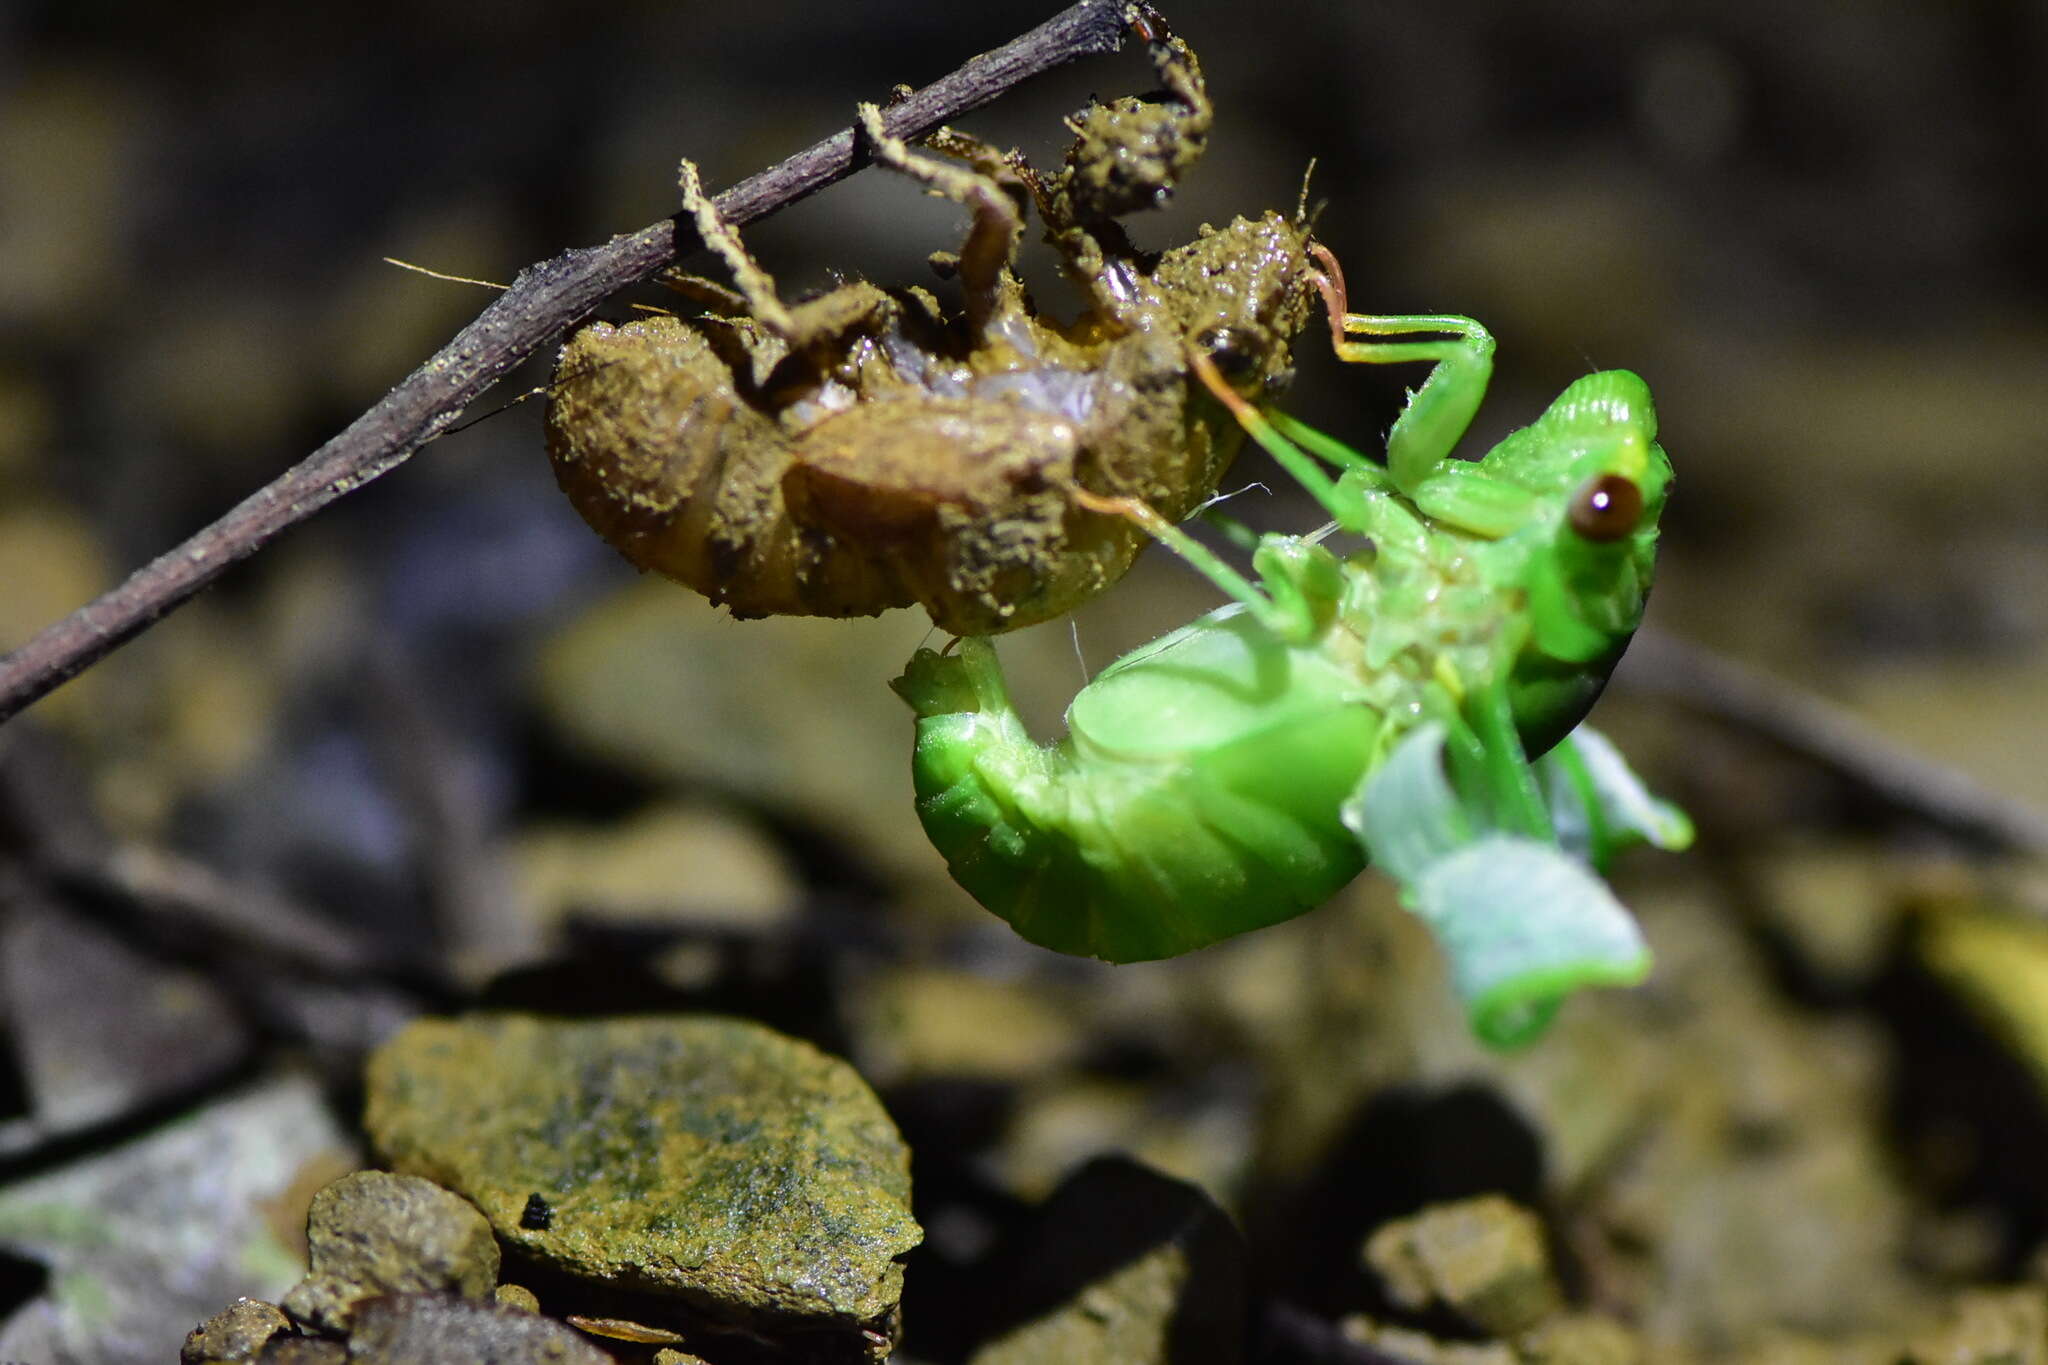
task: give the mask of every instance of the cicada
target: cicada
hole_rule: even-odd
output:
[[[1401,883],[1407,903],[1437,931],[1479,1036],[1501,1045],[1534,1036],[1573,987],[1639,981],[1650,959],[1633,921],[1590,867],[1632,839],[1678,848],[1691,839],[1683,814],[1649,796],[1606,740],[1579,727],[1642,616],[1671,475],[1647,385],[1627,370],[1590,374],[1572,383],[1544,414],[1474,462],[1453,457],[1490,379],[1494,341],[1481,324],[1458,316],[1368,316],[1346,312],[1341,274],[1324,254],[1323,287],[1340,357],[1362,363],[1429,361],[1434,366],[1390,431],[1384,465],[1288,416],[1243,402],[1200,356],[1192,362],[1244,427],[1327,512],[1333,524],[1316,534],[1260,536],[1249,577],[1142,502],[1096,503],[1145,527],[1234,600],[1104,668],[1070,703],[1066,737],[1047,748],[1033,742],[1010,704],[993,644],[968,638],[950,652],[919,651],[894,686],[918,715],[913,766],[920,818],[957,881],[1033,943],[1122,963],[1176,955],[1317,907],[1373,861]]]
[[[1166,93],[1096,105],[1073,123],[1077,138],[1060,172],[1043,176],[1021,157],[944,129],[917,151],[886,135],[874,105],[858,111],[863,138],[875,161],[972,210],[964,245],[936,263],[959,280],[965,302],[951,313],[927,291],[853,283],[789,306],[705,196],[689,162],[681,175],[684,205],[733,275],[735,290],[688,276],[672,281],[713,311],[582,329],[565,347],[551,393],[546,430],[558,481],[586,520],[633,563],[676,578],[741,615],[858,616],[921,602],[943,630],[968,636],[998,632],[1061,615],[1121,576],[1147,539],[1129,519],[1088,510],[1085,497],[1133,498],[1177,518],[1212,497],[1243,433],[1188,370],[1191,349],[1230,377],[1234,393],[1263,397],[1288,379],[1290,344],[1314,312],[1305,209],[1239,220],[1156,256],[1135,249],[1115,218],[1163,198],[1203,149],[1213,114],[1195,54],[1146,9],[1131,8]],[[1069,325],[1042,316],[1011,266],[1028,205],[1035,205],[1067,274],[1083,288],[1088,307]]]

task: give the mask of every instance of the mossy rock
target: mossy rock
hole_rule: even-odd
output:
[[[414,1022],[374,1057],[368,1071],[367,1128],[394,1168],[426,1176],[475,1202],[509,1251],[553,1271],[617,1290],[677,1298],[718,1321],[756,1331],[843,1330],[865,1343],[855,1354],[886,1353],[902,1288],[899,1257],[922,1238],[909,1210],[908,1151],[877,1098],[846,1063],[755,1023],[707,1016],[561,1021],[512,1014]]]

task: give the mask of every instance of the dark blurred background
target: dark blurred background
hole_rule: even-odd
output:
[[[920,1190],[1037,1199],[1082,1156],[1119,1143],[1226,1192],[1256,1158],[1270,1174],[1323,1142],[1385,1077],[1354,1043],[1382,988],[1358,983],[1357,1017],[1311,1002],[1327,1053],[1280,1041],[1252,1064],[1171,1023],[1165,981],[1191,982],[1252,1037],[1294,999],[1301,966],[1344,977],[1343,924],[1318,916],[1166,969],[1097,974],[1021,945],[950,887],[908,804],[908,717],[883,685],[928,632],[915,611],[854,623],[730,622],[679,588],[640,579],[586,531],[553,487],[532,402],[476,422],[289,536],[9,729],[49,739],[87,823],[323,913],[435,978],[358,995],[299,967],[232,977],[270,929],[200,958],[265,1030],[324,1050],[338,1084],[395,1019],[496,978],[492,999],[579,1009],[677,998],[753,1014],[854,1053],[919,1147]],[[1130,225],[1146,246],[1184,241],[1200,222],[1292,204],[1311,158],[1321,226],[1364,311],[1468,313],[1500,338],[1495,381],[1475,442],[1529,421],[1576,374],[1625,365],[1650,381],[1678,476],[1651,622],[1833,697],[1904,748],[1959,765],[1996,792],[2048,803],[2048,242],[2048,6],[1749,0],[1249,4],[1174,0],[1166,14],[1202,56],[1219,114],[1211,150],[1171,208]],[[720,189],[848,123],[855,102],[933,79],[1048,16],[1052,5],[459,3],[151,6],[84,0],[0,12],[0,648],[22,640],[167,548],[331,436],[475,314],[488,293],[390,267],[386,255],[485,280],[671,213],[679,155]],[[927,283],[926,253],[957,244],[961,214],[887,175],[861,174],[745,234],[790,296],[848,275]],[[1004,645],[1028,709],[1049,726],[1088,668],[1206,608],[1215,595],[1156,553],[1102,602]],[[908,1088],[904,1076],[962,1074],[958,1047],[973,1073],[1036,1077],[1085,1054],[1089,1093],[1127,1106],[967,1172],[964,1155],[1010,1122],[992,1083]],[[1029,84],[964,126],[1052,163],[1082,102],[1150,88],[1143,56],[1131,50]],[[1340,366],[1309,336],[1291,408],[1370,448],[1420,375]],[[967,930],[926,1035],[897,1054],[870,1023],[916,993],[870,968],[924,929]],[[1628,729],[1651,774],[1683,795],[1721,760],[1701,731],[1664,738],[1655,710]],[[1318,518],[1250,456],[1231,510],[1260,526],[1304,528]],[[1841,813],[1792,786],[1751,804],[1749,830]],[[971,1258],[979,1224],[939,1219],[921,1285]],[[1024,1028],[986,978],[1052,979],[1091,1013],[1020,999]],[[1474,1063],[1432,968],[1402,988],[1446,1019],[1451,1075]],[[502,976],[553,961],[572,910],[591,976]],[[2027,1215],[1960,1271],[2011,1265],[2048,1216]],[[1251,1111],[1288,1086],[1306,1112],[1251,1142]],[[1024,267],[1051,312],[1077,304],[1036,247]],[[0,1119],[43,1122],[0,1065]],[[1838,860],[1873,902],[1884,866],[1855,851]],[[1725,858],[1745,835],[1709,820],[1702,864]],[[1135,1082],[1194,1077],[1169,1114]],[[770,959],[703,957],[704,944],[771,945]],[[72,1030],[118,1043],[146,1027],[113,1019]],[[471,416],[545,381],[533,366]],[[1517,1186],[1487,1167],[1453,1191]],[[1417,1166],[1438,1149],[1415,1122]]]
[[[1588,367],[1631,366],[1651,381],[1679,476],[1652,621],[1838,697],[1903,745],[1961,765],[1998,790],[2048,803],[2048,573],[2048,277],[2040,213],[2048,130],[2048,11],[2037,5],[1478,3],[1258,6],[1189,0],[1168,15],[1203,57],[1219,113],[1212,150],[1170,209],[1132,224],[1142,243],[1171,245],[1203,221],[1290,203],[1312,158],[1322,238],[1342,255],[1359,308],[1475,315],[1500,337],[1496,379],[1475,440],[1515,427]],[[386,255],[485,280],[670,212],[676,158],[690,154],[719,188],[843,125],[855,101],[934,78],[1046,16],[1044,7],[623,4],[579,18],[554,5],[422,3],[339,7],[15,5],[0,44],[0,642],[22,639],[196,528],[335,432],[476,312],[486,291],[394,269]],[[286,540],[35,712],[76,744],[113,828],[289,879],[315,898],[402,928],[436,897],[495,904],[464,857],[442,857],[411,812],[427,801],[440,837],[483,849],[528,814],[627,809],[633,781],[733,795],[818,837],[838,878],[906,876],[951,896],[902,805],[904,718],[881,684],[926,632],[914,611],[872,622],[731,624],[618,563],[555,495],[529,402],[448,437]],[[790,295],[849,274],[926,281],[925,254],[956,242],[958,210],[869,173],[748,232]],[[1089,667],[1199,610],[1206,590],[1155,554],[1108,600],[1011,645],[1026,702],[1047,722]],[[1085,98],[1149,88],[1150,68],[1134,50],[1045,77],[967,123],[1051,163]],[[1342,367],[1309,337],[1291,404],[1311,420],[1371,447],[1418,375]],[[1311,512],[1252,457],[1234,511],[1263,526],[1307,526]],[[1038,248],[1025,261],[1048,309],[1076,303]],[[496,961],[491,927],[456,934]],[[486,407],[545,378],[534,366]]]
[[[1517,425],[1588,366],[1628,365],[1651,380],[1680,475],[1656,620],[1837,692],[1905,740],[1958,760],[2004,788],[2048,800],[2034,718],[2043,703],[2048,464],[2035,457],[2048,400],[2041,201],[2048,120],[2048,11],[2037,5],[1481,3],[1248,5],[1188,0],[1168,15],[1204,56],[1220,114],[1213,149],[1173,208],[1134,225],[1141,241],[1170,245],[1200,221],[1290,202],[1311,157],[1324,237],[1344,257],[1358,305],[1374,311],[1458,311],[1484,319],[1500,337],[1499,370],[1480,436]],[[386,254],[485,279],[669,212],[675,158],[689,153],[721,187],[824,134],[895,81],[925,82],[1046,16],[1049,6],[620,4],[573,18],[556,4],[423,2],[399,6],[15,4],[0,34],[0,640],[20,638],[184,535],[341,427],[476,310],[483,295],[382,265]],[[155,725],[178,670],[215,671],[200,632],[245,621],[316,555],[341,602],[299,647],[341,661],[368,644],[433,662],[452,638],[508,643],[627,577],[552,498],[529,405],[457,435],[230,579],[209,604],[99,671],[91,732]],[[952,243],[959,214],[872,174],[835,189],[748,234],[792,294],[846,273],[919,281],[926,252]],[[1131,51],[1044,78],[969,123],[1050,161],[1065,143],[1058,119],[1088,96],[1146,88],[1143,58]],[[1370,445],[1415,375],[1348,372],[1305,343],[1297,409]],[[442,705],[486,707],[504,687],[466,647]],[[310,703],[267,678],[234,729]],[[917,633],[901,622],[833,627],[845,637]],[[1299,521],[1285,498],[1244,513],[1272,525]],[[1054,310],[1072,303],[1038,259],[1040,293]]]

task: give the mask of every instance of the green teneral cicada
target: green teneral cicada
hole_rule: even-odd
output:
[[[1317,907],[1372,861],[1387,871],[1438,936],[1478,1034],[1500,1045],[1534,1036],[1571,988],[1640,981],[1649,956],[1632,919],[1590,868],[1631,839],[1683,847],[1691,831],[1682,814],[1650,797],[1605,739],[1577,727],[1639,624],[1671,474],[1647,386],[1626,370],[1590,374],[1571,384],[1543,415],[1474,462],[1452,457],[1487,387],[1494,342],[1480,324],[1455,316],[1381,317],[1346,314],[1336,262],[1316,247],[1338,352],[1346,361],[1434,363],[1391,431],[1384,466],[1278,412],[1258,410],[1229,391],[1199,354],[1191,363],[1255,439],[1326,508],[1334,525],[1311,536],[1265,534],[1251,557],[1256,584],[1141,502],[1096,499],[1096,509],[1131,517],[1235,600],[1109,665],[1069,705],[1067,737],[1048,747],[1032,742],[1009,702],[993,645],[965,638],[952,653],[920,651],[894,686],[918,714],[914,770],[921,820],[957,881],[1029,940],[1062,951],[1127,963],[1182,953]],[[1332,530],[1359,548],[1326,546]]]

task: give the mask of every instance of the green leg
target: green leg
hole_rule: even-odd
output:
[[[1199,379],[1251,437],[1347,531],[1356,532],[1363,530],[1359,491],[1332,478],[1316,461],[1315,455],[1332,458],[1322,450],[1305,449],[1281,431],[1269,417],[1231,389],[1206,355],[1197,350],[1190,350],[1190,364]],[[1272,417],[1284,421],[1362,464],[1363,457],[1327,437],[1276,413]],[[1350,468],[1358,466],[1346,460],[1331,459]]]
[[[1467,697],[1463,710],[1481,749],[1484,787],[1497,829],[1548,843],[1555,843],[1555,832],[1544,796],[1517,729],[1505,684],[1496,684]]]
[[[1342,572],[1334,556],[1308,538],[1270,535],[1260,538],[1252,560],[1265,591],[1139,499],[1104,497],[1076,489],[1075,500],[1090,511],[1129,518],[1255,615],[1262,625],[1283,640],[1300,642],[1313,636],[1342,592]],[[1197,349],[1189,352],[1192,370],[1246,431],[1346,529],[1360,533],[1366,524],[1367,488],[1351,479],[1334,480],[1310,452],[1295,444],[1224,382],[1211,361]]]
[[[1455,315],[1369,316],[1342,312],[1342,286],[1324,279],[1335,353],[1348,363],[1434,362],[1434,368],[1397,418],[1387,440],[1387,468],[1395,487],[1411,497],[1453,452],[1475,415],[1490,380],[1494,339],[1481,323]],[[1352,490],[1339,488],[1307,457],[1311,454],[1347,471],[1373,469],[1373,462],[1358,451],[1282,413],[1262,413],[1247,404],[1211,373],[1204,356],[1193,357],[1195,371],[1256,440],[1347,529],[1359,530]],[[1463,503],[1476,501],[1474,529],[1490,532],[1502,515],[1482,488],[1443,499],[1454,521]],[[1453,332],[1455,340],[1369,342],[1349,340],[1350,334],[1401,335],[1420,332]]]
[[[1120,516],[1132,521],[1234,600],[1243,604],[1265,628],[1283,640],[1300,641],[1313,634],[1319,615],[1311,598],[1323,574],[1313,573],[1300,582],[1288,569],[1295,556],[1283,551],[1269,551],[1267,546],[1276,541],[1296,542],[1299,538],[1270,536],[1263,538],[1253,563],[1262,571],[1270,570],[1285,576],[1269,585],[1279,589],[1270,595],[1209,549],[1138,498],[1109,498],[1077,488],[1072,496],[1079,505],[1098,514]],[[1320,552],[1323,558],[1331,559],[1327,552],[1302,542],[1305,549]]]
[[[1332,552],[1306,537],[1272,534],[1262,537],[1253,556],[1253,566],[1285,625],[1275,632],[1292,642],[1305,642],[1329,620],[1344,591],[1344,571]]]
[[[1280,435],[1325,461],[1345,471],[1360,470],[1376,471],[1382,467],[1371,457],[1281,411],[1268,409],[1263,414]]]
[[[1346,313],[1332,318],[1335,350],[1340,359],[1354,363],[1434,362],[1434,368],[1410,399],[1388,434],[1388,468],[1397,487],[1410,494],[1452,453],[1476,414],[1490,379],[1494,341],[1485,327],[1472,319],[1448,315],[1373,316]],[[1453,333],[1457,339],[1422,341],[1349,341],[1352,334],[1399,335],[1430,332]]]
[[[1683,811],[1651,794],[1608,739],[1583,724],[1533,765],[1561,843],[1571,853],[1602,872],[1616,852],[1641,842],[1666,850],[1681,850],[1692,844],[1693,826]]]
[[[1459,315],[1363,315],[1348,312],[1347,289],[1340,263],[1326,247],[1313,243],[1309,250],[1322,268],[1312,277],[1326,304],[1334,352],[1344,361],[1358,363],[1398,363],[1427,360],[1435,365],[1420,389],[1415,391],[1389,434],[1387,465],[1397,488],[1410,497],[1441,461],[1449,457],[1476,413],[1490,379],[1494,340],[1483,324]],[[1447,332],[1458,339],[1417,342],[1364,342],[1351,340],[1352,335],[1393,336]]]
[[[1475,534],[1497,537],[1508,534],[1526,524],[1536,498],[1528,490],[1487,474],[1481,465],[1447,459],[1419,484],[1404,489],[1419,509],[1434,519]],[[1394,483],[1389,473],[1369,457],[1283,413],[1272,410],[1265,414],[1279,433],[1316,456],[1345,470],[1346,477],[1339,486],[1339,497],[1349,500],[1375,493]],[[1346,527],[1374,535],[1373,528]]]
[[[1196,514],[1233,546],[1248,555],[1257,549],[1260,539],[1260,534],[1238,519],[1211,508]]]
[[[1491,829],[1554,844],[1556,833],[1542,787],[1522,741],[1513,711],[1508,683],[1510,662],[1518,652],[1526,631],[1509,626],[1495,641],[1496,658],[1491,681],[1476,687],[1448,672],[1444,696],[1454,703],[1449,751],[1455,782],[1468,801],[1483,803]]]

